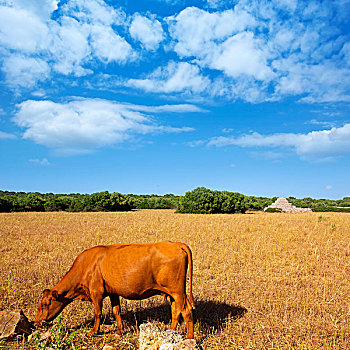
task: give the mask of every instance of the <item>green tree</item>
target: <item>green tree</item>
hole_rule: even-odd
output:
[[[71,207],[74,200],[72,197],[66,196],[61,196],[57,195],[47,199],[44,205],[45,209],[45,211],[67,211]]]
[[[24,210],[27,211],[44,211],[45,209],[45,201],[39,194],[35,193],[30,193],[25,197],[24,202]]]
[[[0,197],[0,212],[8,212],[12,211],[13,207],[13,204],[10,196],[2,196],[4,197]]]
[[[203,213],[207,214],[224,213],[235,213],[239,212],[244,213],[247,209],[247,202],[245,196],[239,193],[224,191],[214,191],[201,186],[192,191],[188,192],[184,196],[180,198],[177,212],[182,213]]]

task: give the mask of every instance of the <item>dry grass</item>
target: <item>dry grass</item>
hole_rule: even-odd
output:
[[[0,214],[0,310],[21,308],[30,319],[34,318],[42,290],[55,284],[69,268],[79,252],[94,245],[124,242],[151,242],[163,240],[183,241],[192,248],[194,261],[194,294],[197,304],[195,312],[195,336],[205,349],[350,349],[350,215],[341,213],[270,214],[262,213],[239,215],[205,215],[175,214],[171,211],[156,211],[144,210],[125,213],[22,213]],[[113,342],[120,349],[137,349],[137,326],[148,319],[161,324],[170,325],[170,307],[157,297],[138,302],[122,301],[123,317],[125,332],[121,338],[115,338],[107,300],[104,307],[105,321],[102,334],[92,338],[85,335],[92,325],[93,309],[90,303],[76,302],[67,307],[62,316],[63,323],[69,331],[78,330],[78,338],[74,344],[77,349],[101,349],[103,344]],[[31,348],[30,344],[12,342],[9,346],[13,348]],[[183,324],[179,331],[186,333]]]

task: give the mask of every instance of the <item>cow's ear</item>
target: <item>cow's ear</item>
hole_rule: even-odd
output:
[[[55,290],[54,289],[51,293],[53,298],[56,299],[58,298],[58,292]]]
[[[43,292],[43,296],[45,297],[46,296],[50,293],[50,290],[49,289],[45,289]]]

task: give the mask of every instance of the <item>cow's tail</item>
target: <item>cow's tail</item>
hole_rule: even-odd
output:
[[[185,244],[180,242],[181,248],[187,254],[188,258],[189,277],[189,300],[193,309],[195,309],[195,304],[192,292],[192,284],[193,266],[192,253],[190,248]]]

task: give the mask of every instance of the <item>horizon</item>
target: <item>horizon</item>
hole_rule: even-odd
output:
[[[264,1],[250,0],[148,0],[141,3],[135,0],[16,0],[1,0],[0,5],[0,154],[0,186],[8,191],[66,194],[71,193],[88,194],[105,191],[132,194],[155,194],[184,193],[201,186],[214,190],[235,192],[258,197],[288,197],[338,200],[350,196],[349,176],[350,170],[350,22],[350,2],[283,0]]]
[[[149,196],[156,196],[163,197],[167,195],[172,195],[178,197],[185,196],[186,193],[194,190],[196,188],[192,188],[194,189],[189,190],[182,194],[178,194],[170,192],[162,194],[154,193],[124,193],[116,191],[112,191],[106,190],[97,192],[85,193],[74,192],[66,193],[47,192],[27,191],[16,191],[4,190],[0,189],[0,192],[19,193],[25,193],[27,194],[32,193],[46,195],[50,194],[57,195],[73,195],[77,194],[82,195],[90,195],[96,193],[107,192],[111,194],[114,193],[119,193],[123,195]],[[342,200],[349,197],[335,198],[337,199],[323,198],[319,198],[307,197],[299,198],[292,196],[283,197],[279,196],[264,196],[248,195],[243,193],[239,193],[247,197],[255,197],[259,198],[259,197],[271,199],[274,198],[280,199],[284,199],[288,200],[288,198],[292,197],[296,199],[302,199],[309,198],[317,200],[335,200],[333,201]],[[215,191],[225,191],[227,190],[221,190],[209,189]],[[226,191],[228,192],[232,192],[234,191]],[[202,186],[197,186],[200,187]]]

